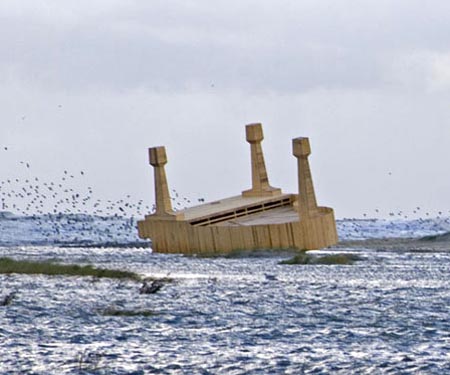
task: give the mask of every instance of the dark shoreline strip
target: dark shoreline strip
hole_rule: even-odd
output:
[[[109,269],[96,268],[91,265],[79,266],[81,265],[72,264],[68,265],[49,262],[38,262],[23,260],[16,260],[4,257],[0,259],[0,274],[32,274],[55,275],[78,276],[92,276],[100,278],[113,278],[124,279],[141,280],[140,276],[134,272]]]

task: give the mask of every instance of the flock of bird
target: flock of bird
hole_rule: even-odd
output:
[[[142,217],[155,211],[155,206],[146,205],[142,199],[134,200],[129,194],[117,200],[104,200],[96,198],[92,186],[80,190],[80,178],[86,178],[86,174],[83,170],[75,172],[64,170],[59,177],[51,181],[32,175],[31,171],[28,178],[8,178],[0,181],[0,210],[9,211],[26,216],[50,214],[80,214],[106,216]],[[180,210],[192,205],[194,200],[180,195],[176,190],[171,189],[173,210]],[[19,164],[31,170],[31,164],[26,161],[20,161]],[[204,202],[204,198],[198,198],[197,202]],[[10,148],[4,147],[5,152]]]
[[[115,200],[111,199],[101,199],[97,197],[93,188],[88,183],[88,173],[82,170],[75,171],[65,170],[61,171],[59,175],[51,180],[37,176],[33,171],[32,163],[25,161],[15,161],[17,167],[26,168],[25,176],[10,177],[0,180],[0,211],[7,212],[33,221],[43,237],[49,240],[70,242],[83,241],[87,239],[94,239],[98,241],[113,242],[117,240],[123,240],[130,241],[137,240],[136,220],[154,212],[155,207],[144,203],[143,199],[135,199],[129,194]],[[175,211],[185,208],[193,203],[193,199],[183,197],[175,190],[171,190],[172,202]],[[10,147],[4,146],[3,151],[8,152]],[[200,197],[199,202],[205,200]]]
[[[420,218],[424,215],[424,217],[429,218],[434,217],[438,218],[445,217],[446,214],[450,214],[450,210],[446,213],[443,211],[438,211],[434,213],[427,211],[423,211],[420,206],[416,206],[412,211],[408,212],[401,210],[395,212],[390,210],[387,214],[391,218],[396,219],[394,218],[405,219]],[[375,209],[372,214],[363,213],[363,218],[370,217],[382,216],[385,214],[381,210]]]

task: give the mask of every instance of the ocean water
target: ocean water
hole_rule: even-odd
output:
[[[145,276],[172,278],[157,294],[139,295],[140,282],[93,278],[29,275],[0,275],[0,298],[15,292],[11,304],[0,307],[0,373],[5,374],[441,374],[450,373],[450,323],[448,309],[450,302],[450,253],[440,247],[440,251],[376,250],[361,245],[324,250],[314,253],[357,253],[361,260],[352,265],[279,265],[289,254],[260,253],[256,256],[243,255],[235,258],[204,258],[152,253],[148,242],[138,241],[130,218],[69,217],[3,218],[0,222],[0,255],[17,259],[48,260],[64,263],[90,264],[100,267],[131,270]],[[338,223],[340,237],[344,239],[385,238],[398,234],[407,237],[444,233],[448,230],[446,219],[431,219],[426,222],[363,220],[345,220]],[[112,316],[110,311],[133,312],[135,316]]]
[[[137,222],[135,217],[125,217],[116,215],[110,216],[103,216],[83,214],[51,214],[24,216],[0,211],[0,246],[22,246],[36,245],[101,247],[114,246],[128,247],[133,246],[150,246],[149,241],[142,241],[137,236]],[[450,232],[450,218],[435,217],[437,218],[408,220],[400,219],[395,220],[375,219],[347,219],[337,220],[337,227],[340,240],[355,240],[397,237],[401,238],[418,237]]]

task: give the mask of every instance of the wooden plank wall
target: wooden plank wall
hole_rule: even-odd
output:
[[[226,253],[236,250],[269,249],[284,249],[293,248],[305,250],[318,249],[333,245],[338,241],[333,211],[331,208],[319,207],[318,214],[299,221],[279,224],[266,224],[250,226],[217,226],[213,225],[201,227],[195,227],[184,221],[156,220],[138,221],[139,234],[141,238],[152,238],[153,247],[154,252],[171,253],[200,254],[219,254]]]

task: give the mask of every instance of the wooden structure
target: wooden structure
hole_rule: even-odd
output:
[[[284,194],[281,189],[270,186],[261,145],[263,133],[261,124],[251,124],[246,126],[246,137],[251,147],[252,188],[244,191],[240,195],[192,207],[179,211],[173,211],[164,166],[167,162],[165,147],[155,147],[149,149],[150,164],[154,167],[154,173],[156,204],[156,211],[138,223],[138,233],[141,238],[151,238],[153,251],[167,253],[202,254],[223,254],[236,250],[271,249],[281,249],[292,248],[309,250],[330,246],[338,242],[334,213],[331,208],[317,206],[315,194],[308,159],[311,152],[308,138],[293,138],[293,155],[297,158],[299,194]]]

